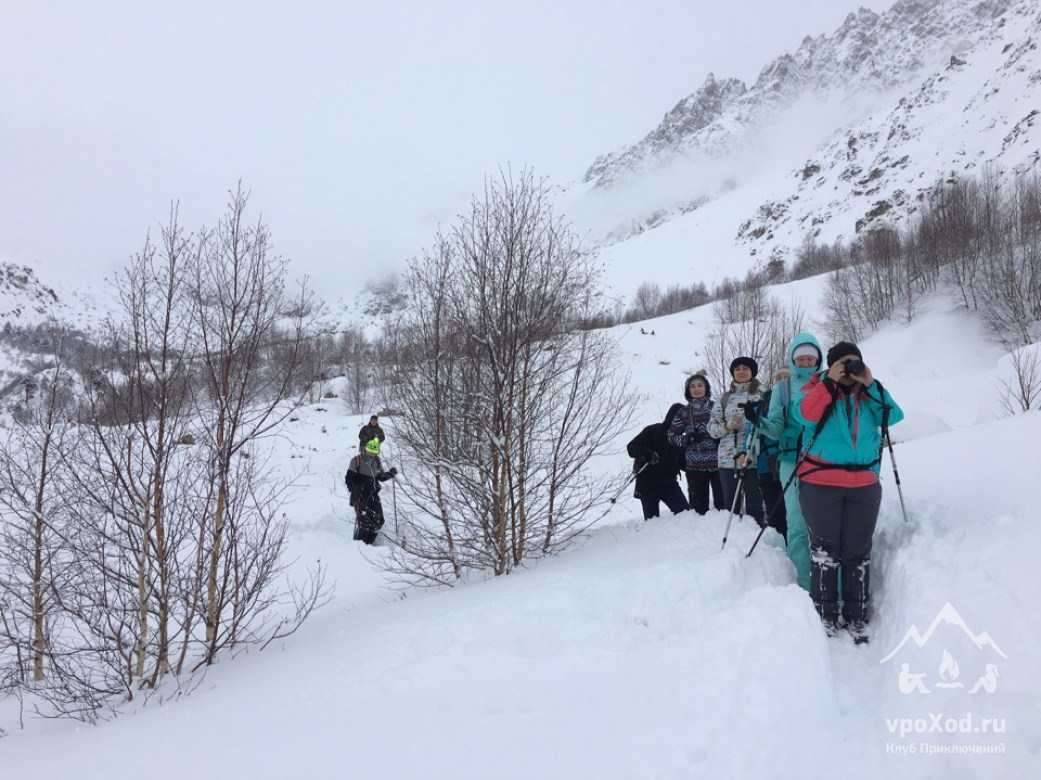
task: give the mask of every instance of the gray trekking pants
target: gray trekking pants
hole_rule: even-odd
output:
[[[858,488],[815,485],[804,481],[800,485],[800,503],[809,533],[811,575],[810,594],[823,620],[834,623],[839,615],[839,580],[841,567],[842,614],[848,624],[867,623],[870,592],[870,558],[873,536],[880,507],[882,490],[880,483]]]

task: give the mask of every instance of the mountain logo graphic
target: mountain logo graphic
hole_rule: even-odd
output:
[[[910,639],[920,648],[926,644],[941,622],[959,627],[980,650],[985,646],[989,646],[1003,658],[1007,660],[1007,656],[997,645],[987,632],[976,634],[972,631],[951,603],[946,602],[925,633],[921,634],[915,625],[911,626],[899,644],[890,653],[880,660],[880,663],[885,663],[895,656]]]

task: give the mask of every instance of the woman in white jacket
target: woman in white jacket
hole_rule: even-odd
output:
[[[760,400],[760,384],[756,377],[758,365],[754,359],[741,355],[730,364],[731,384],[713,408],[712,416],[707,428],[709,435],[719,439],[718,464],[727,509],[733,507],[740,478],[744,470],[748,438],[748,424],[743,408],[747,403],[757,404]],[[744,496],[745,512],[754,518],[761,526],[764,518],[763,504],[757,480],[755,463],[749,467],[742,492]]]

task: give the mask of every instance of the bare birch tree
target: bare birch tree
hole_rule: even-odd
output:
[[[54,363],[32,381],[37,391],[12,415],[9,433],[0,443],[0,689],[29,681],[42,682],[48,674],[48,662],[57,649],[56,628],[60,621],[61,590],[63,581],[62,556],[66,550],[61,533],[65,493],[60,489],[57,473],[61,462],[60,453],[71,425],[72,378],[68,370],[63,333],[57,333]]]
[[[485,194],[449,233],[436,236],[432,249],[412,265],[405,280],[414,302],[395,330],[391,358],[396,370],[387,380],[403,413],[396,429],[404,464],[403,483],[417,511],[408,514],[387,567],[414,582],[452,582],[474,568],[504,575],[524,561],[562,549],[592,521],[595,508],[607,499],[612,478],[593,476],[588,465],[628,423],[631,398],[611,359],[612,345],[604,333],[579,332],[577,326],[601,307],[596,266],[564,223],[551,212],[545,185],[526,171],[515,180],[507,173],[486,185]]]
[[[274,510],[280,490],[265,493],[261,485],[274,486],[271,474],[241,460],[259,454],[254,446],[304,402],[308,388],[301,388],[301,371],[313,363],[313,355],[307,348],[320,307],[304,283],[295,297],[286,290],[287,261],[273,253],[268,229],[261,219],[251,225],[245,221],[248,195],[240,188],[230,196],[227,212],[214,230],[202,233],[192,292],[196,307],[195,332],[201,381],[193,401],[209,463],[207,505],[195,544],[205,569],[198,598],[206,627],[206,662],[211,664],[221,647],[232,646],[249,634],[251,619],[259,616],[270,603],[263,597],[279,567],[250,545],[261,544],[280,553],[285,541],[285,527]],[[322,572],[316,571],[310,590],[312,606],[320,600]]]
[[[717,302],[713,308],[715,326],[706,339],[706,351],[716,388],[727,388],[731,380],[729,366],[736,357],[743,355],[755,358],[759,365],[759,379],[768,386],[777,370],[788,367],[788,349],[792,336],[804,329],[805,311],[795,300],[786,307],[779,305],[763,284],[754,284],[728,298]]]

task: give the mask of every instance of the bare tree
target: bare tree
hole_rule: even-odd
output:
[[[1008,356],[1011,372],[1010,378],[1000,380],[1000,403],[1005,412],[1011,415],[1025,412],[1041,407],[1041,350],[1035,345],[1014,349]]]
[[[294,297],[285,288],[287,262],[271,253],[269,231],[261,219],[252,225],[244,221],[248,197],[240,188],[231,195],[226,214],[214,231],[202,233],[196,274],[191,283],[196,309],[196,335],[202,387],[193,398],[209,463],[207,506],[196,542],[206,570],[198,597],[206,625],[206,663],[211,663],[222,646],[233,646],[245,636],[251,617],[258,617],[269,603],[263,596],[276,570],[271,560],[250,547],[258,542],[280,552],[286,528],[278,520],[276,494],[266,495],[267,504],[257,500],[270,476],[254,467],[245,468],[241,460],[258,454],[253,446],[303,403],[307,390],[301,391],[298,381],[308,353],[305,348],[320,308],[305,284]],[[277,360],[265,360],[277,353]]]
[[[637,289],[630,307],[634,320],[647,319],[657,316],[660,312],[662,293],[658,284],[651,282],[644,282]]]
[[[611,479],[591,475],[587,465],[626,425],[632,400],[611,361],[612,347],[605,334],[577,329],[601,305],[596,267],[565,224],[549,208],[545,184],[524,171],[516,181],[507,173],[488,183],[483,197],[448,235],[440,234],[422,259],[413,263],[405,279],[414,302],[395,329],[390,358],[396,369],[386,384],[393,388],[403,414],[397,430],[406,462],[404,486],[417,510],[408,514],[388,567],[413,582],[452,582],[474,568],[504,575],[527,559],[560,550],[589,524],[594,509],[605,501]]]
[[[239,190],[218,229],[186,238],[173,209],[158,246],[150,241],[113,283],[121,311],[108,325],[104,346],[83,369],[79,398],[71,400],[74,374],[60,349],[50,373],[36,378],[16,417],[15,433],[0,450],[0,534],[0,685],[24,685],[31,674],[40,703],[51,705],[48,713],[94,720],[119,698],[129,700],[163,687],[164,678],[185,691],[181,673],[213,661],[219,650],[246,642],[264,645],[295,630],[329,595],[320,563],[302,582],[281,584],[288,521],[282,510],[292,483],[276,475],[267,457],[266,436],[299,405],[322,373],[322,342],[312,325],[319,310],[304,283],[295,297],[285,293],[285,263],[269,256],[266,227],[242,222],[246,198]]]
[[[988,327],[1000,342],[1010,348],[1034,343],[1041,335],[1041,205],[1041,180],[1036,177],[1016,179],[1002,204],[996,238],[989,242],[992,250],[981,270],[980,295],[982,316]]]
[[[363,331],[359,328],[347,327],[339,333],[331,354],[339,372],[346,380],[347,387],[342,400],[351,414],[361,414],[367,411],[371,399],[374,377],[377,372],[376,362],[381,352],[367,340]]]
[[[60,533],[65,497],[56,476],[61,460],[59,455],[71,425],[72,378],[67,367],[63,333],[58,332],[54,363],[34,380],[36,397],[26,399],[20,411],[13,415],[7,437],[0,444],[0,690],[29,681],[40,682],[47,676],[47,664],[55,649],[54,631],[60,622],[63,541]]]
[[[68,494],[73,498],[64,539],[74,554],[66,573],[70,584],[62,606],[75,642],[62,667],[62,684],[48,693],[57,711],[89,717],[104,705],[104,698],[117,694],[132,700],[141,689],[155,689],[172,669],[173,642],[192,624],[183,603],[192,575],[184,555],[203,504],[195,488],[202,470],[194,452],[178,444],[190,426],[188,400],[191,377],[192,305],[187,286],[197,259],[196,246],[182,233],[174,207],[157,246],[147,239],[144,248],[112,282],[120,313],[107,325],[105,379],[89,383],[81,406],[75,446],[66,448],[63,460]]]

